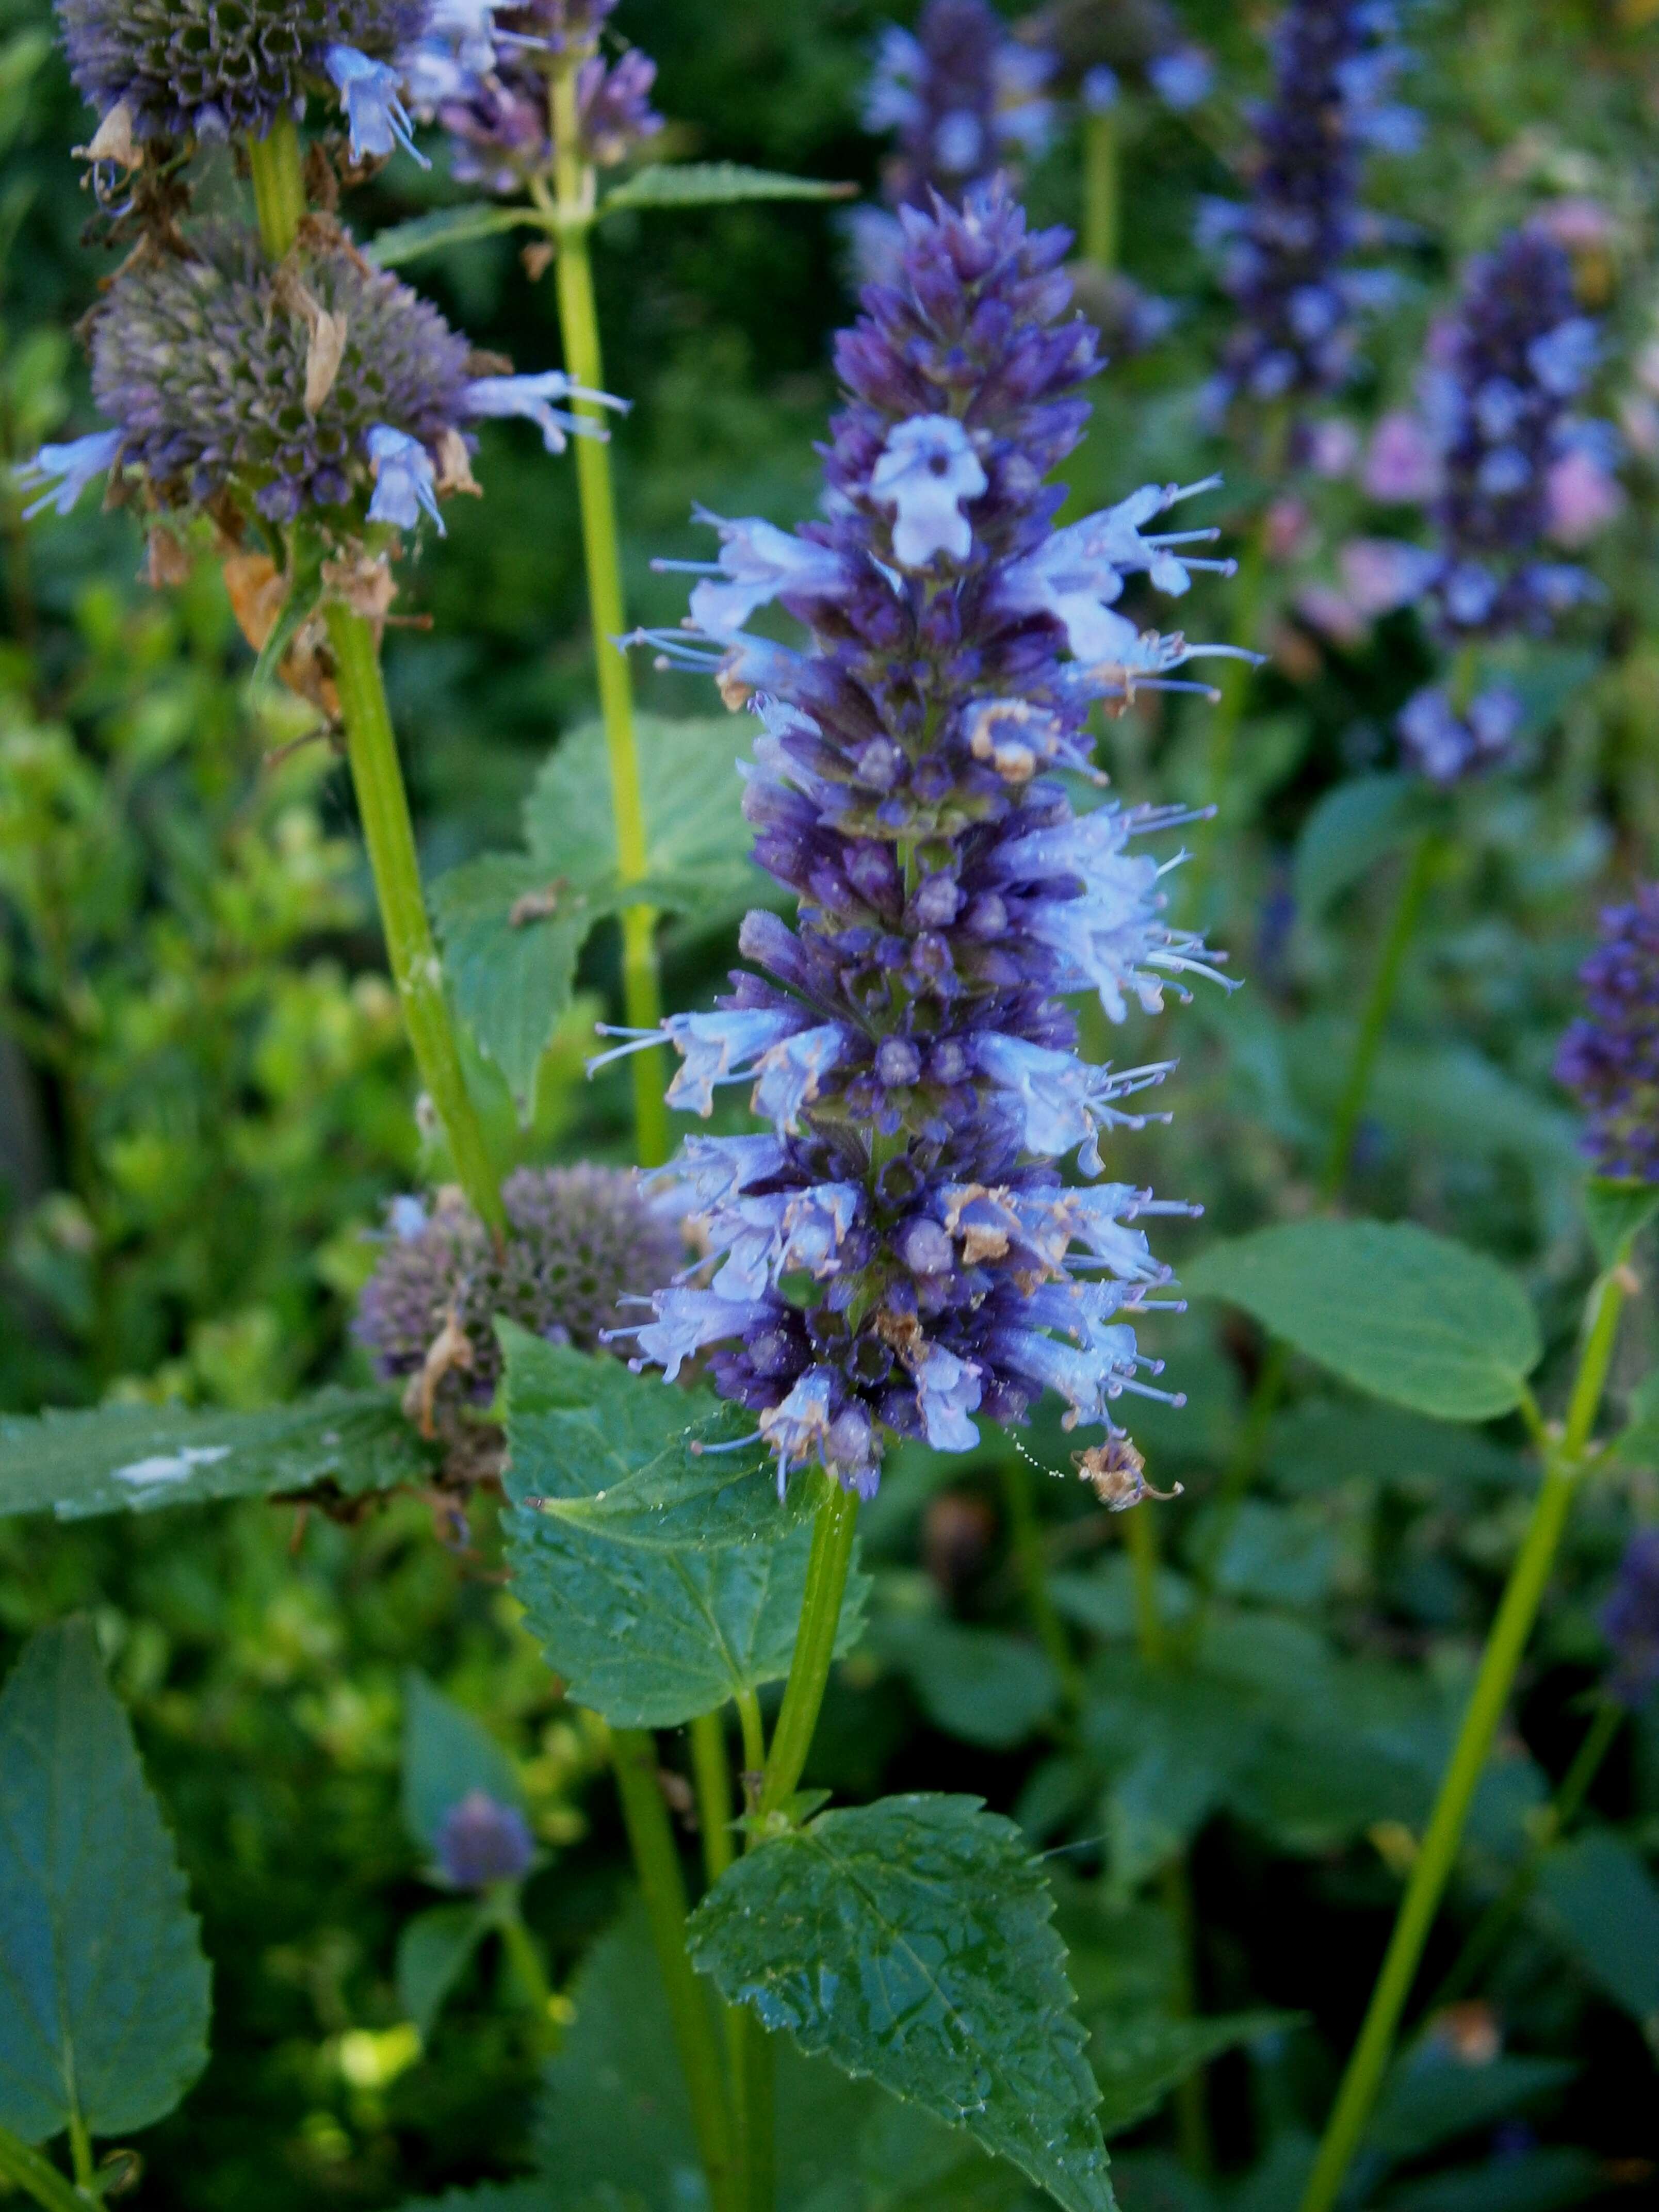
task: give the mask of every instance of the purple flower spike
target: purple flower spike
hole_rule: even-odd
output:
[[[1556,1058],[1555,1079],[1577,1095],[1588,1120],[1582,1147],[1600,1175],[1659,1183],[1659,884],[1641,885],[1632,902],[1601,914],[1601,944],[1580,970],[1588,1012],[1567,1030]]]
[[[1607,1694],[1632,1711],[1643,1705],[1659,1682],[1659,1527],[1638,1530],[1628,1545],[1612,1592],[1601,1614],[1601,1631],[1614,1655],[1615,1666],[1607,1682]]]
[[[1168,1073],[1164,1065],[1115,1072],[1080,1060],[1062,994],[1091,988],[1114,1020],[1214,968],[1202,942],[1165,924],[1159,863],[1131,846],[1188,814],[1101,805],[1079,817],[1055,767],[1093,779],[1089,714],[1204,649],[1132,624],[1115,609],[1127,575],[1183,592],[1206,529],[1154,533],[1152,519],[1200,487],[1151,487],[1056,532],[1046,478],[1077,443],[1088,413],[1077,391],[1097,370],[1095,332],[1069,315],[1061,233],[1032,233],[1004,186],[902,213],[900,265],[836,348],[846,402],[826,452],[824,519],[788,532],[757,520],[720,521],[720,561],[694,586],[689,623],[648,640],[758,717],[744,799],[758,860],[799,902],[795,927],[769,910],[745,918],[733,988],[714,1012],[677,1015],[617,1050],[667,1042],[682,1055],[670,1103],[706,1115],[718,1085],[753,1078],[750,1104],[769,1133],[692,1139],[658,1182],[680,1193],[703,1259],[652,1299],[652,1317],[621,1332],[672,1380],[701,1355],[720,1394],[753,1413],[783,1480],[809,1462],[867,1496],[894,1435],[965,1452],[988,1421],[1018,1424],[1045,1387],[1062,1392],[1073,1420],[1109,1424],[1108,1404],[1147,1385],[1130,1319],[1169,1279],[1133,1219],[1167,1208],[1125,1183],[1068,1190],[1057,1163],[1103,1173],[1103,1139],[1143,1119],[1121,1103]],[[775,603],[810,633],[805,653],[747,635],[743,621]]]
[[[520,1880],[530,1869],[534,1856],[534,1842],[521,1810],[500,1802],[481,1790],[471,1790],[445,1814],[434,1843],[438,1869],[457,1887],[481,1891],[497,1882]]]
[[[896,133],[899,145],[885,180],[885,195],[892,205],[927,208],[934,191],[955,201],[1007,167],[1012,155],[1042,154],[1050,134],[1054,110],[1043,90],[1055,66],[1051,54],[1016,42],[985,0],[928,0],[914,34],[892,27],[883,33],[865,103],[865,126],[874,134]]]

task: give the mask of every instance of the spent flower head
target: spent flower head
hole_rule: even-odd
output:
[[[706,1115],[720,1085],[750,1084],[763,1134],[690,1138],[671,1171],[710,1256],[625,1334],[670,1376],[705,1350],[718,1390],[752,1409],[781,1474],[811,1460],[867,1492],[890,1434],[962,1451],[977,1441],[976,1417],[1017,1424],[1046,1387],[1066,1399],[1067,1421],[1106,1427],[1122,1393],[1151,1389],[1131,1322],[1169,1279],[1139,1224],[1176,1206],[1121,1182],[1066,1187],[1059,1162],[1101,1176],[1103,1137],[1144,1121],[1133,1101],[1167,1066],[1100,1067],[1080,1060],[1063,993],[1092,991],[1113,1022],[1214,968],[1204,945],[1164,919],[1163,866],[1138,842],[1188,817],[1106,802],[1079,816],[1055,770],[1092,779],[1091,707],[1119,710],[1139,688],[1194,688],[1171,672],[1204,649],[1144,627],[1119,607],[1131,575],[1180,595],[1211,532],[1158,526],[1197,487],[1152,486],[1058,530],[1049,474],[1077,445],[1090,411],[1079,390],[1098,369],[1094,331],[1069,315],[1064,232],[1035,232],[1000,183],[954,207],[901,210],[906,246],[896,283],[866,289],[861,319],[836,343],[845,400],[825,455],[827,519],[786,533],[757,519],[714,522],[720,549],[692,592],[688,626],[649,635],[668,659],[714,674],[729,704],[753,703],[761,717],[744,801],[760,863],[799,901],[799,927],[751,912],[739,938],[750,967],[714,1012],[672,1015],[660,1032],[681,1055],[670,1103]],[[807,628],[808,653],[755,636],[744,625],[769,599]]]
[[[1600,1175],[1659,1183],[1659,883],[1640,885],[1632,902],[1604,910],[1601,917],[1601,944],[1580,970],[1587,1011],[1565,1035],[1555,1063],[1556,1079],[1576,1094],[1586,1118],[1582,1147]]]
[[[343,97],[342,67],[356,83],[397,88],[389,64],[426,26],[428,0],[55,0],[73,81],[102,119],[122,109],[130,137],[137,145],[157,137],[207,140],[264,137],[279,118],[301,112],[308,94]],[[389,153],[387,143],[360,149]]]
[[[685,1258],[674,1217],[643,1196],[631,1172],[585,1164],[516,1171],[502,1186],[507,1231],[500,1246],[459,1191],[445,1190],[430,1208],[410,1198],[395,1202],[376,1269],[361,1294],[355,1329],[386,1380],[415,1378],[430,1401],[489,1403],[501,1368],[493,1322],[501,1316],[544,1338],[593,1351],[627,1316],[626,1304],[672,1282]]]

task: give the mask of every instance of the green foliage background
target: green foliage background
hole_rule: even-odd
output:
[[[89,502],[67,524],[26,530],[2,493],[5,639],[0,648],[0,1401],[9,1411],[111,1397],[234,1407],[362,1381],[348,1331],[384,1200],[441,1168],[420,1141],[362,860],[339,767],[323,748],[281,749],[294,734],[277,708],[256,714],[216,570],[154,593],[128,521]],[[1136,1421],[1153,1474],[1188,1486],[1167,1531],[1166,1611],[1177,1624],[1196,1605],[1194,1566],[1211,1565],[1221,1597],[1193,1669],[1175,1684],[1143,1676],[1133,1655],[1130,1584],[1113,1532],[1075,1485],[1039,1486],[1055,1605],[1085,1655],[1079,1740],[1054,1739],[1055,1680],[1024,1624],[1011,1547],[1010,1470],[994,1447],[965,1465],[901,1454],[866,1523],[872,1626],[838,1671],[808,1780],[862,1796],[882,1790],[968,1790],[1067,1853],[1062,1922],[1086,2014],[1138,1988],[1160,2034],[1183,2024],[1176,1961],[1183,1917],[1195,1912],[1200,2009],[1285,2015],[1211,2075],[1218,2155],[1261,2212],[1289,2201],[1304,2136],[1350,2037],[1398,1893],[1398,1837],[1419,1823],[1524,1508],[1517,1428],[1470,1433],[1357,1405],[1303,1370],[1269,1440],[1265,1491],[1224,1522],[1211,1511],[1261,1340],[1213,1304],[1153,1333],[1189,1403]],[[623,1864],[611,1797],[586,1737],[501,1581],[490,1509],[479,1506],[465,1549],[417,1495],[339,1521],[261,1504],[97,1522],[0,1521],[0,1667],[30,1630],[82,1608],[94,1624],[168,1814],[215,1971],[213,2055],[206,2075],[145,2140],[145,2203],[274,2212],[298,2203],[387,2206],[457,2184],[511,2175],[529,2157],[538,2061],[490,1952],[468,1969],[426,2052],[399,2041],[398,1934],[433,1894],[398,1814],[404,1673],[412,1664],[486,1721],[519,1763],[545,1863],[527,1909],[562,1989],[619,1908]],[[1650,463],[1595,556],[1610,599],[1581,636],[1528,653],[1536,766],[1469,794],[1381,1071],[1358,1180],[1364,1209],[1408,1217],[1508,1261],[1525,1280],[1545,1327],[1545,1389],[1569,1354],[1591,1260],[1580,1225],[1572,1127],[1547,1071],[1609,883],[1652,872],[1659,848],[1659,609]],[[1281,652],[1239,747],[1234,811],[1249,814],[1218,930],[1249,989],[1176,1020],[1182,1065],[1170,1130],[1124,1143],[1117,1174],[1202,1199],[1204,1235],[1305,1212],[1330,1076],[1387,895],[1362,823],[1320,802],[1357,770],[1382,766],[1392,714],[1428,665],[1408,617],[1353,652]],[[806,205],[621,219],[598,258],[610,386],[637,403],[617,444],[630,611],[672,622],[679,589],[652,556],[701,551],[687,515],[696,500],[784,522],[815,500],[829,336],[849,312],[835,222]],[[1641,6],[1424,3],[1410,27],[1431,150],[1389,175],[1409,283],[1360,394],[1364,414],[1404,397],[1430,310],[1468,252],[1540,197],[1597,198],[1614,217],[1603,295],[1617,363],[1650,342],[1659,40]],[[409,604],[434,619],[396,640],[390,678],[429,876],[518,837],[519,811],[551,745],[592,720],[573,477],[493,425],[479,475],[406,581]],[[1614,2202],[1650,2154],[1651,2052],[1596,1950],[1595,1883],[1566,1879],[1504,1953],[1493,1990],[1512,2046],[1545,2072],[1425,2118],[1436,2084],[1397,2086],[1388,2203],[1469,2207],[1522,2200],[1432,2194],[1431,2168],[1480,2166],[1495,2126],[1519,2156],[1557,2160],[1528,2203]],[[877,150],[856,127],[856,94],[883,11],[865,0],[623,0],[618,26],[658,58],[673,157],[716,158],[872,182]],[[1226,186],[1241,90],[1260,83],[1258,26],[1218,3],[1189,11],[1218,52],[1226,94],[1197,127],[1147,116],[1127,154],[1126,259],[1131,273],[1188,305],[1175,337],[1112,375],[1073,475],[1087,502],[1207,466],[1191,398],[1224,318],[1188,239],[1195,198]],[[84,368],[69,334],[101,270],[70,148],[86,122],[52,45],[44,0],[0,7],[0,445],[7,459],[86,418]],[[1482,1796],[1459,1922],[1441,1930],[1429,1978],[1449,1966],[1462,1928],[1515,1856],[1526,1811],[1559,1778],[1603,1659],[1593,1616],[1634,1513],[1652,1516],[1652,1449],[1595,1488],[1577,1522],[1508,1744]],[[580,1082],[582,1040],[615,975],[605,933],[582,958],[586,994],[542,1069],[533,1127],[519,1131],[498,1083],[492,1127],[504,1157],[623,1157],[626,1086]],[[531,284],[507,239],[448,252],[418,273],[477,341],[525,368],[556,361],[549,289]],[[1213,2203],[1182,2178],[1164,2093],[1182,2069],[1152,2036],[1121,2091],[1125,2212]],[[1198,714],[1142,710],[1112,728],[1107,757],[1126,797],[1191,792],[1200,772]],[[1624,1849],[1659,1838],[1659,1727],[1651,1711],[1626,1735],[1596,1789],[1596,1819]],[[671,1003],[699,1004],[732,956],[732,930],[669,939]],[[365,233],[428,205],[431,185],[394,165],[353,212]],[[1076,150],[1063,142],[1030,180],[1039,218],[1066,218],[1078,202]],[[646,675],[652,711],[706,717],[710,702],[689,678]],[[1651,1304],[1637,1311],[1620,1393],[1653,1364]],[[1191,1844],[1192,1899],[1164,1879],[1174,1845]],[[1218,635],[1220,592],[1199,593],[1188,617]],[[1063,1468],[1066,1439],[1040,1430],[1032,1449]]]

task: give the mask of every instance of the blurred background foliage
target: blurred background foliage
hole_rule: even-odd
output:
[[[1166,1612],[1176,1622],[1213,1581],[1225,1630],[1208,1671],[1164,1698],[1136,1672],[1129,1561],[1076,1484],[1039,1486],[1039,1530],[995,1447],[966,1464],[901,1453],[868,1519],[874,1624],[834,1685],[810,1779],[852,1792],[970,1787],[1067,1852],[1079,1980],[1177,2008],[1282,2008],[1319,2032],[1288,2027],[1211,2069],[1206,2122],[1239,2212],[1287,2203],[1306,2130],[1352,2034],[1471,1661],[1524,1512],[1517,1438],[1361,1411],[1297,1376],[1267,1440],[1265,1483],[1236,1520],[1214,1506],[1261,1343],[1197,1311],[1157,1333],[1190,1404],[1135,1430],[1154,1474],[1186,1482],[1162,1526]],[[422,1170],[412,1089],[341,770],[248,703],[247,659],[211,562],[161,592],[133,528],[87,504],[66,524],[27,530],[0,489],[5,640],[0,647],[0,1405],[147,1397],[273,1403],[298,1386],[362,1379],[348,1326],[369,1231]],[[488,1504],[459,1549],[420,1498],[377,1504],[353,1526],[264,1504],[74,1527],[0,1522],[0,1665],[34,1624],[88,1609],[175,1826],[215,1970],[214,2057],[185,2106],[145,2140],[147,2203],[274,2212],[298,2203],[374,2206],[510,2172],[527,2153],[538,2054],[481,1954],[428,2045],[404,2026],[398,1935],[431,1894],[398,1814],[404,1670],[414,1665],[477,1714],[518,1760],[544,1855],[528,1914],[561,1984],[611,1915],[623,1879],[611,1799],[501,1586]],[[1419,0],[1407,93],[1428,122],[1424,151],[1380,167],[1372,198],[1409,226],[1405,285],[1347,410],[1362,425],[1407,391],[1431,312],[1467,255],[1547,199],[1592,201],[1608,216],[1577,280],[1608,319],[1601,405],[1625,423],[1626,509],[1592,556],[1608,597],[1549,647],[1528,648],[1529,767],[1467,792],[1380,1069],[1353,1197],[1369,1212],[1405,1214],[1499,1254],[1539,1296],[1559,1363],[1589,1272],[1573,1126],[1547,1073],[1595,907],[1659,850],[1659,29],[1641,0]],[[1177,1019],[1174,1127],[1125,1141],[1113,1171],[1203,1200],[1170,1256],[1310,1204],[1340,1035],[1373,957],[1389,872],[1325,853],[1323,878],[1297,842],[1319,800],[1385,759],[1392,715],[1430,665],[1415,618],[1390,617],[1365,642],[1334,647],[1295,617],[1298,584],[1367,520],[1350,483],[1291,495],[1279,524],[1273,665],[1252,696],[1229,808],[1249,825],[1231,847],[1216,933],[1249,988]],[[698,552],[692,501],[786,522],[815,500],[829,336],[851,312],[834,216],[811,206],[631,216],[607,227],[597,257],[609,385],[635,404],[616,444],[631,613],[673,623],[653,555]],[[519,807],[550,744],[592,716],[573,475],[492,424],[483,501],[457,502],[406,578],[389,678],[431,872],[514,838]],[[1521,1923],[1463,2023],[1420,2047],[1432,2080],[1398,2118],[1387,2203],[1419,2212],[1638,2200],[1653,2186],[1653,2058],[1588,1936]],[[1267,10],[1189,0],[1183,15],[1215,53],[1219,91],[1187,119],[1137,109],[1127,128],[1124,258],[1128,274],[1181,307],[1172,335],[1100,386],[1077,501],[1218,465],[1194,397],[1226,325],[1226,307],[1189,240],[1200,195],[1228,190]],[[871,187],[880,150],[860,131],[878,0],[623,0],[617,27],[659,62],[665,157],[730,158]],[[0,4],[0,442],[6,459],[88,419],[73,336],[105,264],[81,243],[85,118],[52,45],[47,0]],[[1655,1476],[1639,1466],[1595,1487],[1574,1531],[1519,1707],[1520,1730],[1490,1778],[1458,1912],[1437,1936],[1431,1983],[1520,1850],[1585,1728],[1583,1699],[1603,1663],[1594,1612]],[[557,362],[550,288],[532,283],[506,239],[447,252],[416,273],[475,338],[527,370]],[[623,1156],[623,1088],[580,1082],[581,1036],[610,991],[614,947],[589,948],[589,994],[543,1072],[536,1127],[517,1133],[498,1098],[498,1139],[521,1157]],[[1104,733],[1103,756],[1125,797],[1169,799],[1197,788],[1203,721],[1189,703],[1145,702]],[[1592,1801],[1637,1852],[1659,1843],[1659,1728],[1651,1710],[1620,1737]],[[1021,1544],[1044,1545],[1065,1635],[1089,1656],[1074,1734],[1043,1650],[1022,1626]],[[1126,2212],[1219,2201],[1176,2160],[1167,2117],[1126,2136],[1117,2164]],[[363,233],[420,211],[447,189],[394,163],[352,213]],[[730,932],[671,950],[671,1003],[701,1003],[732,953]],[[1040,220],[1073,216],[1078,149],[1066,132],[1028,179]],[[644,703],[680,716],[709,712],[690,679],[641,672]],[[1499,2081],[1487,2033],[1563,2063]],[[1650,1300],[1629,1331],[1622,1388],[1659,1350]],[[1261,490],[1235,454],[1221,519],[1242,520]],[[1194,592],[1191,631],[1224,634],[1224,592]],[[1067,1442],[1043,1429],[1033,1451],[1056,1469]]]

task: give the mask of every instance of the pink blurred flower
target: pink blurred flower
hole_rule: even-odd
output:
[[[1364,615],[1342,592],[1329,586],[1315,583],[1304,586],[1297,592],[1295,603],[1297,613],[1312,628],[1332,642],[1343,647],[1356,647],[1364,641],[1369,626]]]
[[[1347,597],[1364,617],[1372,617],[1390,612],[1415,599],[1431,580],[1442,565],[1438,556],[1420,547],[1400,541],[1361,538],[1346,543],[1339,551],[1339,566]]]
[[[1601,203],[1583,197],[1563,198],[1541,207],[1533,217],[1534,223],[1565,250],[1571,252],[1601,250],[1613,243],[1616,227],[1611,212]]]
[[[1581,548],[1616,517],[1624,505],[1625,495],[1619,481],[1587,451],[1574,447],[1551,464],[1546,477],[1547,529],[1550,537],[1566,548]]]
[[[1292,496],[1281,496],[1272,502],[1263,518],[1263,543],[1267,559],[1277,563],[1291,561],[1307,548],[1311,516],[1304,502]]]
[[[1393,410],[1382,416],[1376,425],[1365,460],[1362,483],[1371,497],[1382,502],[1421,502],[1435,497],[1441,487],[1441,464],[1419,416],[1407,410]]]
[[[1358,431],[1352,422],[1342,417],[1328,417],[1309,425],[1306,434],[1309,462],[1316,474],[1328,480],[1349,477],[1359,458],[1360,441]]]

